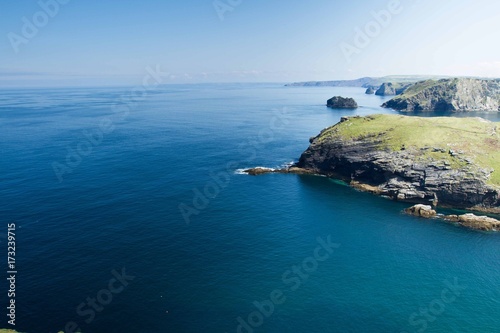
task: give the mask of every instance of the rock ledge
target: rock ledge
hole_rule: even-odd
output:
[[[444,220],[448,222],[457,223],[460,225],[471,229],[485,231],[500,231],[500,220],[491,217],[485,216],[478,216],[472,213],[461,215],[438,215],[436,211],[430,206],[419,204],[406,209],[403,211],[407,214],[428,219],[433,218],[438,218]]]

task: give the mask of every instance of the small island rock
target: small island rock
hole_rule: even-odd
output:
[[[352,98],[346,98],[339,96],[335,96],[337,97],[333,97],[327,101],[327,106],[331,108],[340,109],[353,109],[358,108],[358,105],[356,101]]]

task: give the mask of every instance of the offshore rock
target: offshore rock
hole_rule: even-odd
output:
[[[327,101],[327,106],[331,108],[340,109],[353,109],[358,108],[358,104],[357,103],[354,99],[350,98],[345,98],[338,96],[332,98]]]
[[[429,218],[434,217],[438,214],[437,213],[432,207],[428,205],[419,204],[406,209],[405,211],[407,214],[419,217]]]

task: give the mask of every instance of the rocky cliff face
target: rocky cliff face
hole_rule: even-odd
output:
[[[452,112],[475,111],[500,111],[500,80],[487,80],[463,78],[457,78],[455,79],[445,79],[437,81],[430,80],[419,82],[411,86],[401,95],[383,104],[382,106],[405,112],[426,111]]]
[[[374,87],[368,87],[366,91],[365,90],[365,94],[375,94],[375,90],[376,91]]]
[[[343,118],[342,122],[321,132],[318,136],[311,139],[311,145],[302,155],[296,167],[298,167],[331,177],[343,179],[360,189],[406,202],[440,205],[500,213],[500,189],[493,179],[497,179],[497,174],[493,175],[497,156],[496,153],[486,160],[482,160],[473,153],[486,154],[485,150],[500,146],[495,124],[479,119],[424,118],[382,115],[366,117]],[[460,130],[471,131],[466,135],[460,136]],[[450,141],[442,140],[441,134]],[[478,137],[477,142],[471,137]]]
[[[387,82],[389,83],[383,83],[380,87],[375,93],[376,95],[383,96],[387,96],[398,95],[404,92],[410,85],[411,84],[406,84]]]

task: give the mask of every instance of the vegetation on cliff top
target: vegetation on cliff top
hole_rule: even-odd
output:
[[[425,80],[427,81],[422,81],[418,82],[411,86],[404,92],[399,96],[396,98],[400,99],[412,97],[429,88],[437,86],[441,83],[437,80]],[[452,84],[456,84],[457,79],[453,79],[454,80],[451,80]]]
[[[332,127],[325,129],[318,138],[317,143],[324,143],[333,139],[352,140],[372,138],[374,142],[379,142],[380,149],[388,149],[394,151],[406,150],[415,152],[416,160],[421,159],[429,161],[444,161],[454,168],[459,168],[469,164],[482,168],[494,170],[489,180],[490,185],[500,186],[500,138],[497,132],[498,124],[479,118],[435,117],[431,118],[390,115],[375,115],[366,117],[353,117]]]
[[[500,80],[489,80],[466,78],[450,78],[452,79],[430,80],[415,83],[406,89],[403,93],[385,103],[381,106],[391,108],[402,111],[409,112],[432,111],[449,112],[487,111],[496,112],[500,110]]]

